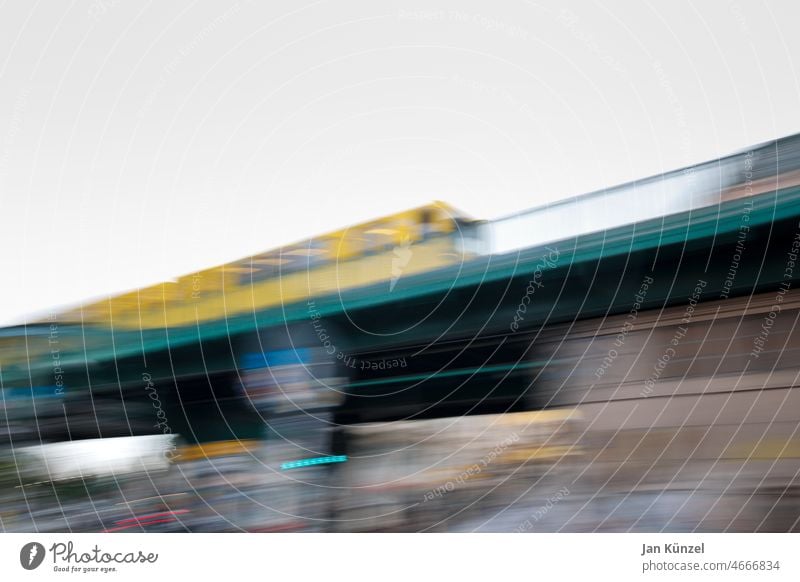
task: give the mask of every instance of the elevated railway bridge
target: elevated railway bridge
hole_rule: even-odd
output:
[[[478,439],[507,462],[511,475],[534,466],[569,467],[579,450],[585,466],[571,482],[571,491],[641,493],[643,483],[660,492],[653,502],[663,502],[666,490],[702,490],[707,476],[731,469],[726,488],[760,504],[757,493],[781,491],[780,503],[714,518],[715,502],[704,508],[711,530],[759,515],[768,530],[797,529],[774,516],[797,506],[794,484],[800,471],[800,392],[798,386],[800,295],[800,138],[793,136],[707,163],[571,199],[492,222],[476,221],[439,202],[64,312],[27,325],[0,330],[2,401],[5,422],[0,441],[15,446],[87,439],[168,434],[176,437],[184,463],[234,455],[254,456],[268,479],[284,470],[303,471],[306,484],[329,483],[334,464],[343,490],[360,490],[359,501],[332,494],[323,511],[360,511],[367,490],[404,508],[406,491],[437,491],[447,479],[464,479],[457,451],[474,451]],[[670,519],[692,519],[703,512],[683,494],[674,493],[682,500]],[[571,513],[571,524],[597,523],[597,509],[588,502]],[[385,491],[386,476],[401,465],[406,472],[396,482],[414,481],[403,493]],[[416,454],[401,463],[379,463],[412,448]],[[425,450],[440,445],[436,462],[425,466]],[[292,494],[290,503],[317,507]],[[646,527],[668,527],[657,519]]]

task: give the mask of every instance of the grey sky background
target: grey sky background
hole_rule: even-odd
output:
[[[139,2],[116,0],[27,2],[10,0],[0,7],[0,224],[4,283],[0,297],[0,323],[21,322],[27,314],[151,283],[436,199],[444,200],[477,217],[493,218],[554,200],[698,162],[800,130],[800,38],[795,31],[800,13],[797,2],[450,2]]]

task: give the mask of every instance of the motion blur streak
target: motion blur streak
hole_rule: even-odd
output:
[[[440,201],[57,314],[32,324],[0,330],[2,406],[0,441],[0,527],[11,531],[800,531],[800,406],[798,254],[800,250],[800,136],[789,136],[730,156],[490,222],[472,219]]]

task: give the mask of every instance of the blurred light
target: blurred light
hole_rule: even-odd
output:
[[[281,464],[281,469],[286,470],[316,465],[337,463],[346,462],[348,459],[346,455],[339,456],[329,456],[306,459],[292,461]]]

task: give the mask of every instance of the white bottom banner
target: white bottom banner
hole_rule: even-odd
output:
[[[795,534],[367,534],[0,534],[0,572],[2,580],[168,580],[235,580],[258,579],[347,581],[366,580],[494,580],[508,579],[623,580],[800,580],[799,535]]]

